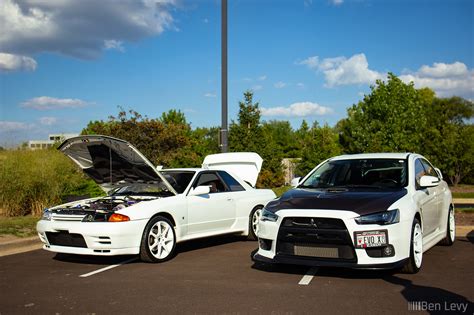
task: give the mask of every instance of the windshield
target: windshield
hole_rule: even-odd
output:
[[[160,172],[176,191],[179,194],[183,193],[189,184],[193,177],[195,173],[194,171],[160,171]]]
[[[165,197],[175,195],[169,191],[165,184],[161,180],[160,182],[150,183],[133,183],[119,187],[110,192],[109,191],[109,195],[114,196],[127,196],[131,195],[152,196]]]
[[[406,160],[400,159],[350,159],[348,160],[336,160],[326,162],[317,169],[302,183],[297,187],[306,188],[362,188],[385,189],[394,189],[406,186],[407,182],[407,164]]]

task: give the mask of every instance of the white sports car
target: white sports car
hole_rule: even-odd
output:
[[[284,263],[320,266],[336,266],[358,268],[394,268],[403,267],[406,272],[415,273],[420,269],[424,252],[441,241],[450,246],[455,241],[455,221],[451,193],[439,170],[434,168],[422,155],[406,153],[401,154],[381,153],[338,156],[324,161],[298,182],[297,187],[287,192],[278,199],[267,204],[262,213],[257,232],[259,240],[259,251],[254,255],[255,260],[266,263]]]
[[[254,237],[261,209],[269,201],[275,198],[275,194],[270,190],[258,189],[253,188],[262,164],[262,158],[257,153],[231,153],[208,155],[204,161],[202,169],[157,169],[134,147],[126,141],[106,136],[80,136],[66,140],[58,148],[78,165],[88,175],[107,192],[108,196],[72,202],[46,209],[41,220],[37,224],[38,234],[46,250],[61,253],[95,255],[108,255],[139,254],[141,259],[148,262],[161,262],[172,258],[177,242],[220,234],[235,233]]]

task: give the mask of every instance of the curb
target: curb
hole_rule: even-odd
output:
[[[38,236],[32,236],[34,237],[23,238],[10,241],[6,242],[0,242],[0,257],[21,253],[39,249],[42,248],[42,242],[40,241]],[[456,226],[456,237],[467,237],[469,234],[474,235],[474,225],[469,226]]]

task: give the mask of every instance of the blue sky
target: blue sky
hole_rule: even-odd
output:
[[[117,106],[135,110],[154,119],[170,109],[182,110],[193,127],[220,125],[220,1],[129,0],[114,1],[70,0],[39,2],[28,0],[3,0],[0,6],[0,146],[10,146],[32,139],[45,139],[49,133],[80,132],[90,120],[105,120],[118,112]],[[296,129],[303,119],[332,125],[345,116],[347,107],[359,101],[377,79],[385,79],[387,72],[393,72],[407,82],[413,81],[417,87],[427,86],[435,90],[438,96],[457,95],[474,100],[474,2],[469,0],[377,0],[228,1],[229,121],[236,119],[239,101],[244,91],[251,88],[261,107],[264,120],[289,120]]]

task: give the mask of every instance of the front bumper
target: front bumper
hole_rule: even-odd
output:
[[[40,220],[37,224],[37,229],[38,235],[43,244],[43,249],[59,253],[89,255],[111,256],[115,255],[138,254],[141,240],[142,234],[147,222],[146,220],[138,220],[123,222],[84,222],[52,221]]]
[[[267,263],[274,263],[295,264],[313,266],[327,266],[372,269],[396,268],[402,266],[409,256],[410,244],[411,222],[401,222],[389,225],[359,225],[353,219],[359,216],[356,212],[331,210],[304,210],[293,209],[277,211],[279,217],[276,222],[260,221],[258,234],[259,240],[259,250],[254,256],[255,260]],[[327,230],[317,230],[305,237],[305,241],[313,244],[316,248],[309,247],[301,249],[294,245],[295,251],[291,250],[291,239],[282,239],[282,233],[279,234],[284,218],[321,218],[341,221],[341,227],[333,231],[329,230],[328,235],[323,235]],[[372,231],[374,230],[387,230],[389,243],[393,248],[394,254],[387,257],[383,256],[375,257],[374,252],[363,248],[354,248],[354,232]],[[301,253],[296,253],[298,248]]]

